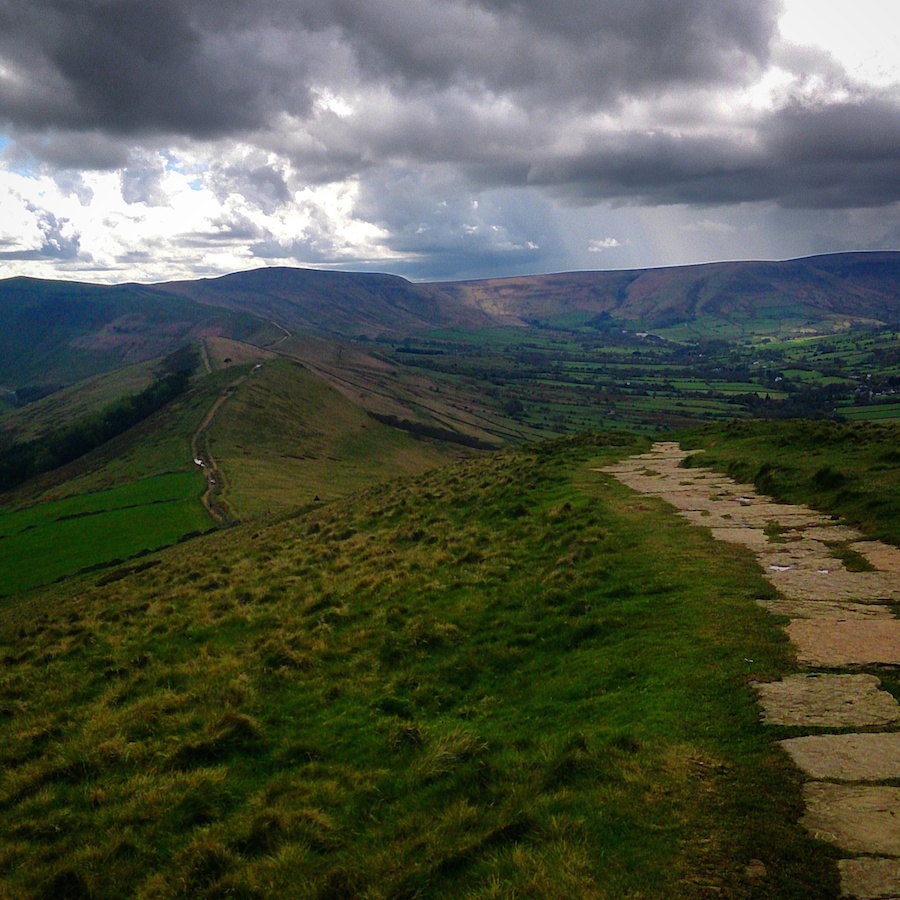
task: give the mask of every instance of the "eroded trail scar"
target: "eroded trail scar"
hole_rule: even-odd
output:
[[[889,604],[900,601],[900,549],[865,539],[856,531],[806,507],[780,503],[757,493],[754,488],[708,470],[681,467],[689,453],[673,442],[659,442],[649,452],[602,469],[636,491],[662,498],[692,523],[708,527],[715,538],[744,545],[755,553],[766,576],[780,595],[773,601],[759,602],[773,613],[791,619],[786,630],[797,651],[798,663],[807,670],[776,683],[757,685],[764,723],[817,731],[780,742],[806,776],[804,825],[815,835],[855,855],[840,862],[842,894],[859,898],[900,898],[900,789],[894,784],[900,777],[900,706],[875,675],[861,671],[868,667],[900,665],[900,623]],[[838,553],[843,547],[865,557],[873,571],[849,572]],[[861,729],[854,733],[827,734],[822,729]]]
[[[227,510],[221,498],[222,474],[206,442],[206,435],[216,416],[224,404],[247,378],[245,374],[229,384],[217,398],[192,436],[191,445],[192,458],[204,467],[207,483],[206,489],[200,500],[204,507],[217,524],[226,524],[234,520]]]

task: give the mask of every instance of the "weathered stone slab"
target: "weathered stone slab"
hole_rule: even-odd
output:
[[[767,578],[773,586],[787,596],[797,599],[848,600],[860,602],[900,602],[900,582],[896,577],[880,572],[849,572],[842,567],[831,568],[835,563],[822,559],[816,562],[823,568],[811,568],[815,563],[811,560],[798,564],[769,563],[764,570]]]
[[[855,529],[849,526],[842,525],[838,523],[834,523],[806,529],[802,535],[805,538],[823,541],[845,542],[850,541],[857,541],[861,539],[861,534]]]
[[[878,541],[859,541],[852,544],[851,548],[860,554],[878,570],[900,576],[900,548],[885,544]]]
[[[880,689],[880,679],[870,674],[849,675],[805,674],[789,676],[777,682],[755,684],[763,710],[762,721],[772,725],[837,728],[875,726],[881,726],[900,721],[900,705],[890,693]]]
[[[797,618],[838,620],[879,618],[884,619],[894,619],[891,607],[872,603],[863,603],[848,601],[798,600],[780,598],[775,600],[757,600],[758,604],[772,614],[793,619]]]
[[[739,525],[734,527],[714,527],[710,528],[713,538],[726,542],[742,545],[757,552],[767,545],[768,539],[762,530],[746,526]]]
[[[696,494],[691,495],[682,495],[681,499],[676,497],[672,499],[673,505],[682,502],[682,507],[685,512],[703,512],[714,517],[724,519],[729,522],[749,527],[763,529],[768,521],[765,517],[758,517],[752,514],[751,509],[741,504],[736,498],[722,499],[712,499]]]
[[[806,811],[800,822],[814,837],[828,841],[847,851],[876,855],[900,856],[900,787],[843,785],[820,782],[809,782],[803,788]]]
[[[797,619],[791,621],[787,627],[787,633],[797,649],[798,661],[805,665],[834,668],[883,664],[888,665],[900,665],[900,619],[884,619],[832,621],[817,619]]]
[[[619,473],[615,476],[627,486],[641,493],[657,496],[665,490],[671,491],[678,487],[677,484],[671,485],[664,481],[657,475],[642,473]]]
[[[799,538],[781,543],[771,543],[765,552],[760,555],[760,563],[765,566],[772,564],[800,566],[811,569],[826,568],[830,570],[844,567],[842,561],[834,556],[828,547],[821,541],[807,539]]]
[[[878,781],[900,778],[900,733],[865,733],[861,734],[837,734],[804,736],[781,741],[781,745],[789,754],[799,768],[812,778],[843,781]]]
[[[885,858],[862,857],[854,859],[840,860],[838,864],[841,878],[841,890],[843,896],[854,897],[858,900],[889,900],[900,897],[900,860]]]

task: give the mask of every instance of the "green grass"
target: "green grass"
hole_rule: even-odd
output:
[[[879,403],[863,406],[841,406],[838,411],[846,419],[852,421],[891,421],[900,419],[900,403]]]
[[[754,601],[770,592],[749,552],[721,544],[594,469],[606,461],[646,448],[646,441],[616,436],[555,442],[468,461],[367,490],[272,526],[242,525],[169,550],[151,568],[54,587],[0,611],[0,889],[10,896],[173,897],[703,897],[836,897],[835,853],[796,825],[801,808],[797,773],[761,726],[750,681],[777,677],[793,665],[786,637]],[[755,858],[767,866],[764,879],[748,879],[745,867]]]
[[[3,504],[12,508],[76,496],[126,485],[138,480],[179,472],[195,472],[191,451],[191,437],[216,399],[232,378],[231,372],[218,372],[197,381],[196,386],[144,421],[78,460],[35,479],[18,489],[2,496]]]
[[[58,391],[36,402],[12,410],[0,416],[0,430],[5,440],[22,442],[38,438],[60,427],[60,423],[69,422],[99,412],[102,408],[125,395],[138,393],[150,385],[161,360],[157,359],[118,368],[113,372],[94,376]]]
[[[0,514],[0,595],[7,595],[50,582],[85,568],[106,564],[174,543],[185,534],[210,528],[212,523],[199,501],[205,481],[196,471],[159,476],[108,490]]]
[[[0,515],[0,594],[7,595],[68,576],[82,569],[104,565],[171,544],[190,533],[207,530],[214,524],[199,502],[205,482],[191,458],[191,436],[231,375],[217,372],[143,422],[76,461],[30,481],[17,490],[4,494]]]
[[[884,423],[841,424],[832,422],[794,420],[790,421],[742,421],[723,426],[708,426],[683,436],[683,446],[702,448],[706,451],[691,458],[690,464],[717,468],[744,482],[754,483],[763,492],[789,502],[807,503],[821,510],[842,516],[850,523],[858,525],[866,534],[900,545],[900,483],[897,478],[900,455],[900,425]]]
[[[224,477],[224,498],[238,517],[244,518],[280,512],[313,502],[316,497],[325,502],[375,482],[423,471],[467,453],[459,446],[417,441],[403,431],[380,424],[322,380],[294,362],[279,360],[250,371],[248,379],[236,388],[211,425],[207,445]]]

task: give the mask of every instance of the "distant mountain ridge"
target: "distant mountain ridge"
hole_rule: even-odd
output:
[[[433,291],[426,285],[417,285],[398,276],[379,273],[336,272],[296,268],[269,267],[207,279],[167,283],[155,286],[159,290],[206,304],[261,316],[276,321],[283,326],[351,337],[362,335],[373,336],[384,333],[404,334],[429,328],[455,326],[467,328],[488,327],[493,323],[491,317],[468,305],[461,305],[442,291]]]
[[[57,385],[170,352],[187,341],[214,334],[263,345],[273,345],[288,332],[306,331],[336,338],[401,337],[433,329],[476,329],[504,325],[569,325],[603,321],[656,329],[691,322],[701,331],[705,322],[793,322],[828,331],[854,323],[900,323],[900,251],[825,255],[781,262],[725,262],[666,268],[613,271],[587,271],[454,282],[419,284],[389,274],[337,272],[292,268],[264,268],[212,278],[147,285],[129,284],[110,286],[16,277],[0,281],[0,386]]]
[[[900,253],[894,252],[833,254],[779,262],[752,261],[712,263],[668,268],[566,273],[439,284],[431,286],[467,305],[486,312],[499,322],[524,324],[580,311],[657,327],[698,320],[705,316],[728,319],[780,316],[818,320],[838,318],[891,322],[900,321]]]

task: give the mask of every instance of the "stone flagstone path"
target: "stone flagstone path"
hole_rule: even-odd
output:
[[[817,837],[831,842],[853,856],[839,862],[842,895],[865,900],[900,898],[900,787],[878,783],[900,779],[900,725],[900,706],[874,675],[857,672],[867,666],[900,665],[900,623],[889,604],[900,602],[900,549],[865,539],[858,532],[806,507],[780,503],[757,493],[754,488],[708,470],[680,468],[688,454],[677,443],[659,442],[649,452],[602,469],[636,491],[662,498],[692,523],[709,528],[714,538],[743,545],[755,553],[768,579],[780,594],[777,600],[759,602],[772,613],[790,618],[786,631],[796,648],[799,665],[822,671],[799,673],[772,684],[757,684],[763,723],[818,730],[814,733],[779,742],[806,776],[804,826]],[[863,556],[875,571],[849,572],[835,550],[845,547]],[[821,729],[866,729],[851,733],[820,733]]]

